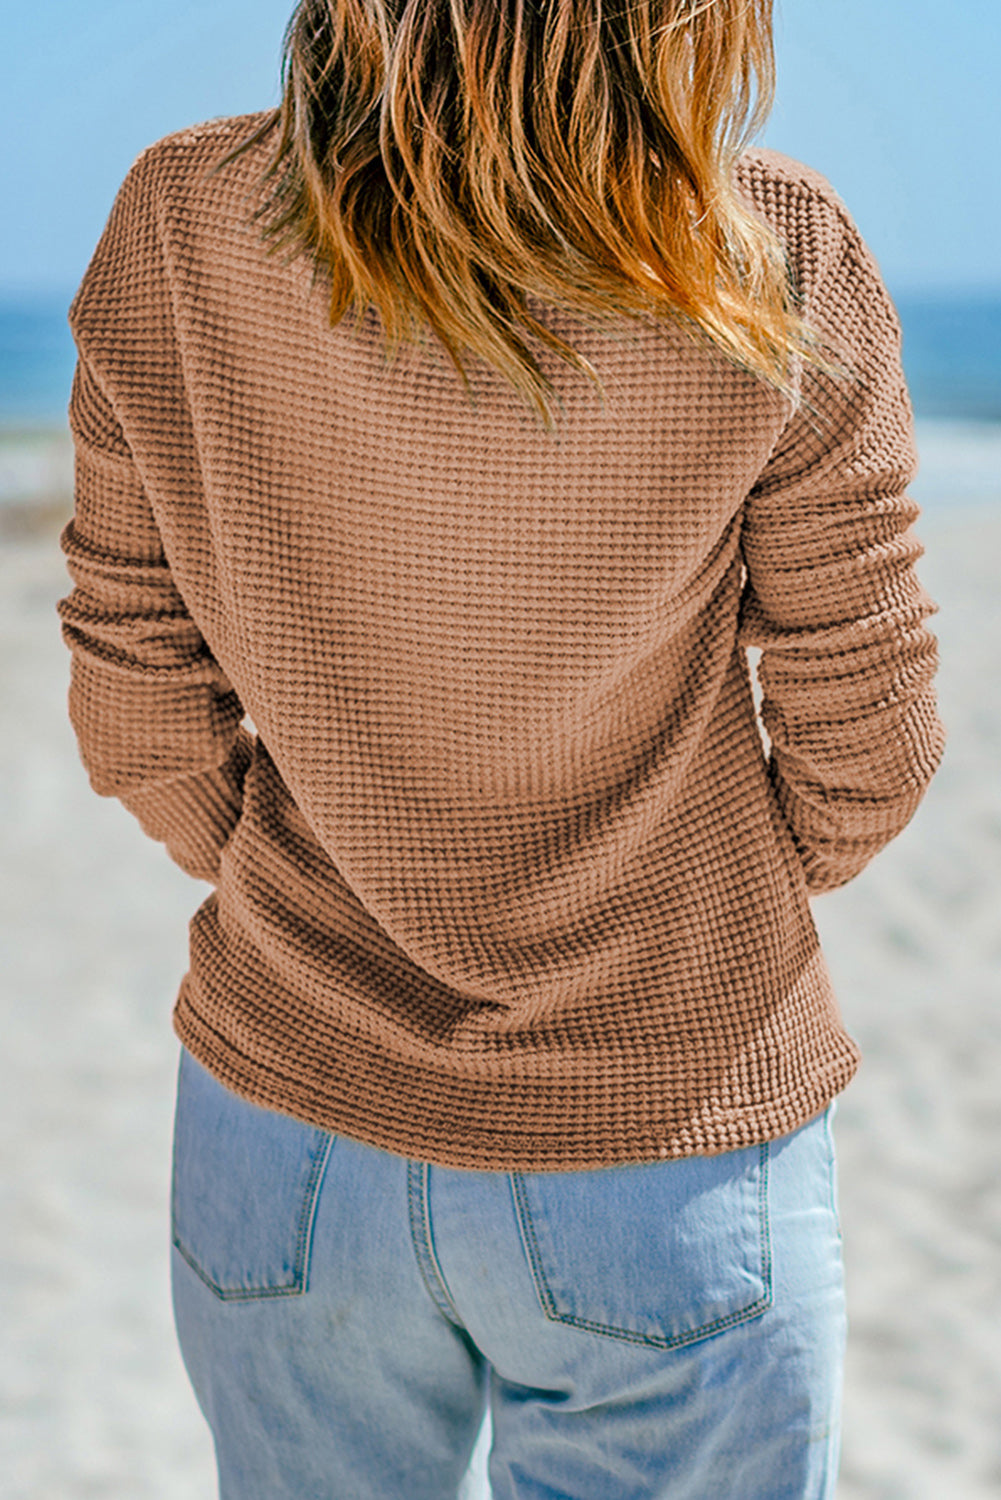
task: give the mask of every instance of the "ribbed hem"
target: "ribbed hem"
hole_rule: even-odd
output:
[[[810,1003],[801,998],[782,1018],[786,1029],[797,1021],[799,1033],[777,1043],[773,1026],[739,1057],[739,1079],[707,1079],[702,1092],[672,1104],[664,1081],[677,1076],[676,1058],[609,1056],[600,1074],[541,1082],[508,1075],[494,1078],[449,1075],[446,1061],[436,1070],[389,1058],[363,1037],[316,1057],[314,1065],[296,1078],[288,1074],[288,1050],[281,1037],[256,1036],[254,1057],[243,1049],[250,1040],[245,1015],[233,1020],[244,1047],[219,1033],[195,1007],[190,974],[183,980],[172,1017],[174,1033],[193,1056],[229,1089],[259,1105],[406,1158],[469,1170],[570,1171],[726,1152],[784,1136],[815,1117],[847,1086],[859,1066],[860,1052],[818,991]]]

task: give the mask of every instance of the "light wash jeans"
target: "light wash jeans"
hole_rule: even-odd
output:
[[[407,1159],[243,1101],[219,1083],[182,1046],[175,1113],[171,1253],[175,1321],[183,1360],[215,1442],[220,1500],[456,1500],[488,1408],[492,1427],[489,1476],[493,1500],[834,1500],[846,1320],[832,1122],[834,1105],[786,1137],[722,1155],[561,1173],[470,1171]]]

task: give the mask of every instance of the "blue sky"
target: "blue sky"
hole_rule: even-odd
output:
[[[893,292],[970,290],[1001,293],[1001,92],[997,85],[1001,43],[1001,4],[996,0],[964,0],[954,6],[923,0],[776,0],[777,104],[759,141],[814,165],[831,180],[855,216]],[[140,148],[170,131],[210,117],[266,108],[278,101],[281,37],[294,0],[175,0],[168,6],[148,0],[49,0],[45,5],[9,7],[0,31],[0,117],[9,146],[0,163],[4,226],[0,250],[0,294],[72,291],[82,275],[119,184]]]

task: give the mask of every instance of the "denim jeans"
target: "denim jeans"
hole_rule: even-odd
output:
[[[783,1138],[720,1155],[563,1173],[470,1171],[404,1158],[249,1103],[222,1086],[182,1046],[174,1127],[171,1254],[174,1315],[183,1360],[215,1443],[220,1500],[456,1500],[487,1409],[492,1427],[489,1475],[493,1500],[833,1500],[839,1451],[841,1389],[846,1324],[831,1107]]]

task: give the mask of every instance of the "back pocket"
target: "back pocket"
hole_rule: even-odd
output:
[[[220,1299],[247,1299],[300,1294],[307,1289],[311,1236],[319,1192],[335,1135],[244,1100],[227,1089],[182,1046],[178,1075],[174,1125],[171,1201],[172,1243],[184,1259]]]
[[[541,1306],[547,1318],[607,1337],[663,1348],[689,1345],[762,1314],[772,1303],[771,1251],[768,1218],[768,1143],[718,1155],[569,1173],[511,1173],[510,1177],[520,1232]]]

